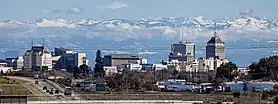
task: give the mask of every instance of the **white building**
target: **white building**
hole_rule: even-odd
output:
[[[74,54],[75,60],[75,65],[79,67],[80,66],[84,64],[88,65],[88,60],[86,58],[86,53],[76,53]]]
[[[23,65],[24,61],[23,57],[17,57],[16,61],[15,59],[15,64],[14,69],[17,70],[22,70],[22,69],[24,65],[24,63]]]
[[[173,66],[177,68],[175,69],[179,71],[192,72],[203,72],[216,70],[216,69],[221,66],[220,65],[224,63],[228,63],[229,61],[226,59],[219,59],[209,58],[207,59],[203,58],[199,58],[201,59],[197,59],[192,61],[171,61],[167,63],[168,67],[170,66],[174,67]]]
[[[142,65],[138,64],[134,64],[130,63],[127,67],[130,69],[128,70],[135,71],[141,71],[142,69]]]
[[[147,64],[148,60],[147,62],[147,59],[143,58],[139,61],[141,61],[140,64]]]
[[[105,75],[108,76],[109,76],[115,73],[118,73],[117,68],[118,67],[110,66],[107,66],[103,67],[103,68],[105,72]]]
[[[153,64],[153,67],[155,71],[167,69],[166,70],[168,69],[167,65],[159,64]]]
[[[37,66],[43,67],[47,67],[49,69],[47,70],[52,70],[52,56],[50,52],[44,50],[44,51],[39,54]]]
[[[248,74],[250,70],[248,67],[238,67],[237,71],[241,74],[248,75]]]
[[[216,70],[219,66],[220,68],[221,63],[222,64],[230,62],[226,59],[218,59],[210,58],[204,59],[206,58],[202,58],[198,59],[199,61],[199,67],[201,70],[202,71],[211,71]]]
[[[26,52],[23,58],[24,60],[24,69],[27,70],[43,69],[48,70],[52,70],[52,57],[51,53],[45,50],[43,46],[32,46],[32,49],[27,51]]]
[[[0,73],[2,71],[4,74],[8,72],[13,71],[13,67],[0,67]]]

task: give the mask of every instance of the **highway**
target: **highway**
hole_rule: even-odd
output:
[[[35,96],[44,96],[42,100],[58,100],[65,99],[65,97],[63,93],[62,93],[64,90],[60,88],[57,88],[57,86],[55,86],[51,83],[47,82],[49,81],[44,81],[41,79],[35,79],[28,77],[11,76],[7,76],[9,77],[7,78],[16,79],[22,80],[30,83],[25,83],[23,86],[29,89],[34,95]],[[51,95],[44,90],[43,89],[44,85],[45,86],[49,89],[51,88],[58,89],[60,93],[55,95],[56,94]],[[39,84],[35,84],[35,81],[39,81]],[[56,96],[60,96],[59,98]]]
[[[61,86],[54,82],[50,80],[46,80],[46,82],[50,84],[56,89],[57,89],[62,93],[64,93],[65,89],[66,88],[62,88]],[[69,99],[81,100],[83,99],[77,96],[76,95],[73,91],[72,93],[72,96],[71,97],[67,97],[63,95],[64,98]]]

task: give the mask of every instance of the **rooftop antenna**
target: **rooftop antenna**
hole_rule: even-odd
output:
[[[42,45],[44,48],[44,37],[42,40]]]
[[[216,25],[217,25],[215,22],[214,27],[214,37],[217,37],[216,33],[217,29]]]
[[[184,41],[183,35],[184,35],[183,31],[181,35],[182,35],[181,41]]]
[[[33,46],[34,42],[33,41],[33,37],[31,40],[31,48]]]

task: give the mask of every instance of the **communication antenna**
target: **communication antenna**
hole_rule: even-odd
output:
[[[33,37],[31,40],[31,48],[33,46],[34,42],[33,41]]]
[[[183,35],[184,35],[183,31],[182,33],[181,36],[182,34],[181,41],[184,41]]]
[[[44,48],[44,37],[42,40],[42,45]]]
[[[217,32],[217,28],[216,24],[217,26],[216,22],[214,25],[214,37],[217,37],[216,30]]]

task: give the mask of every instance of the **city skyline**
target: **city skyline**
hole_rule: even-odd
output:
[[[0,16],[0,32],[2,48],[0,48],[0,57],[15,56],[22,55],[21,49],[30,45],[31,38],[37,39],[46,38],[46,47],[53,49],[53,46],[62,47],[79,50],[83,49],[90,57],[94,57],[94,50],[99,49],[108,53],[127,52],[142,55],[153,60],[165,60],[170,49],[170,44],[175,43],[181,40],[182,34],[185,40],[196,42],[196,57],[205,56],[205,51],[201,50],[205,47],[205,42],[207,42],[213,34],[214,28],[214,23],[217,23],[217,32],[222,41],[225,41],[227,48],[227,57],[238,64],[242,65],[247,65],[252,61],[258,60],[259,58],[277,54],[277,39],[278,26],[277,17],[275,11],[277,7],[275,5],[277,1],[271,0],[267,1],[251,0],[242,1],[236,0],[232,1],[212,0],[214,1],[194,0],[186,1],[182,0],[172,1],[160,1],[156,0],[148,1],[114,0],[99,1],[95,0],[87,0],[81,1],[65,0],[53,1],[55,0],[40,1],[30,0],[26,1],[4,0],[0,5],[2,9],[0,11],[3,15]],[[240,57],[245,57],[245,59],[240,59]]]
[[[230,1],[226,0],[215,0],[211,1],[199,0],[192,0],[188,1],[182,0],[176,0],[175,2],[167,0],[163,1],[159,0],[154,0],[150,1],[146,0],[135,1],[131,0],[86,0],[82,1],[66,0],[58,0],[60,1],[52,0],[43,1],[29,0],[24,1],[10,0],[5,0],[0,4],[1,8],[0,11],[3,15],[0,16],[0,20],[12,20],[33,21],[37,18],[53,18],[60,17],[73,20],[84,19],[100,19],[123,18],[132,19],[149,18],[153,18],[166,16],[183,17],[188,17],[203,16],[210,19],[216,19],[222,17],[237,17],[242,15],[265,16],[269,18],[278,18],[278,16],[275,12],[278,8],[275,4],[277,5],[278,1],[272,0],[265,1],[257,0],[243,0],[245,1],[237,0]]]

